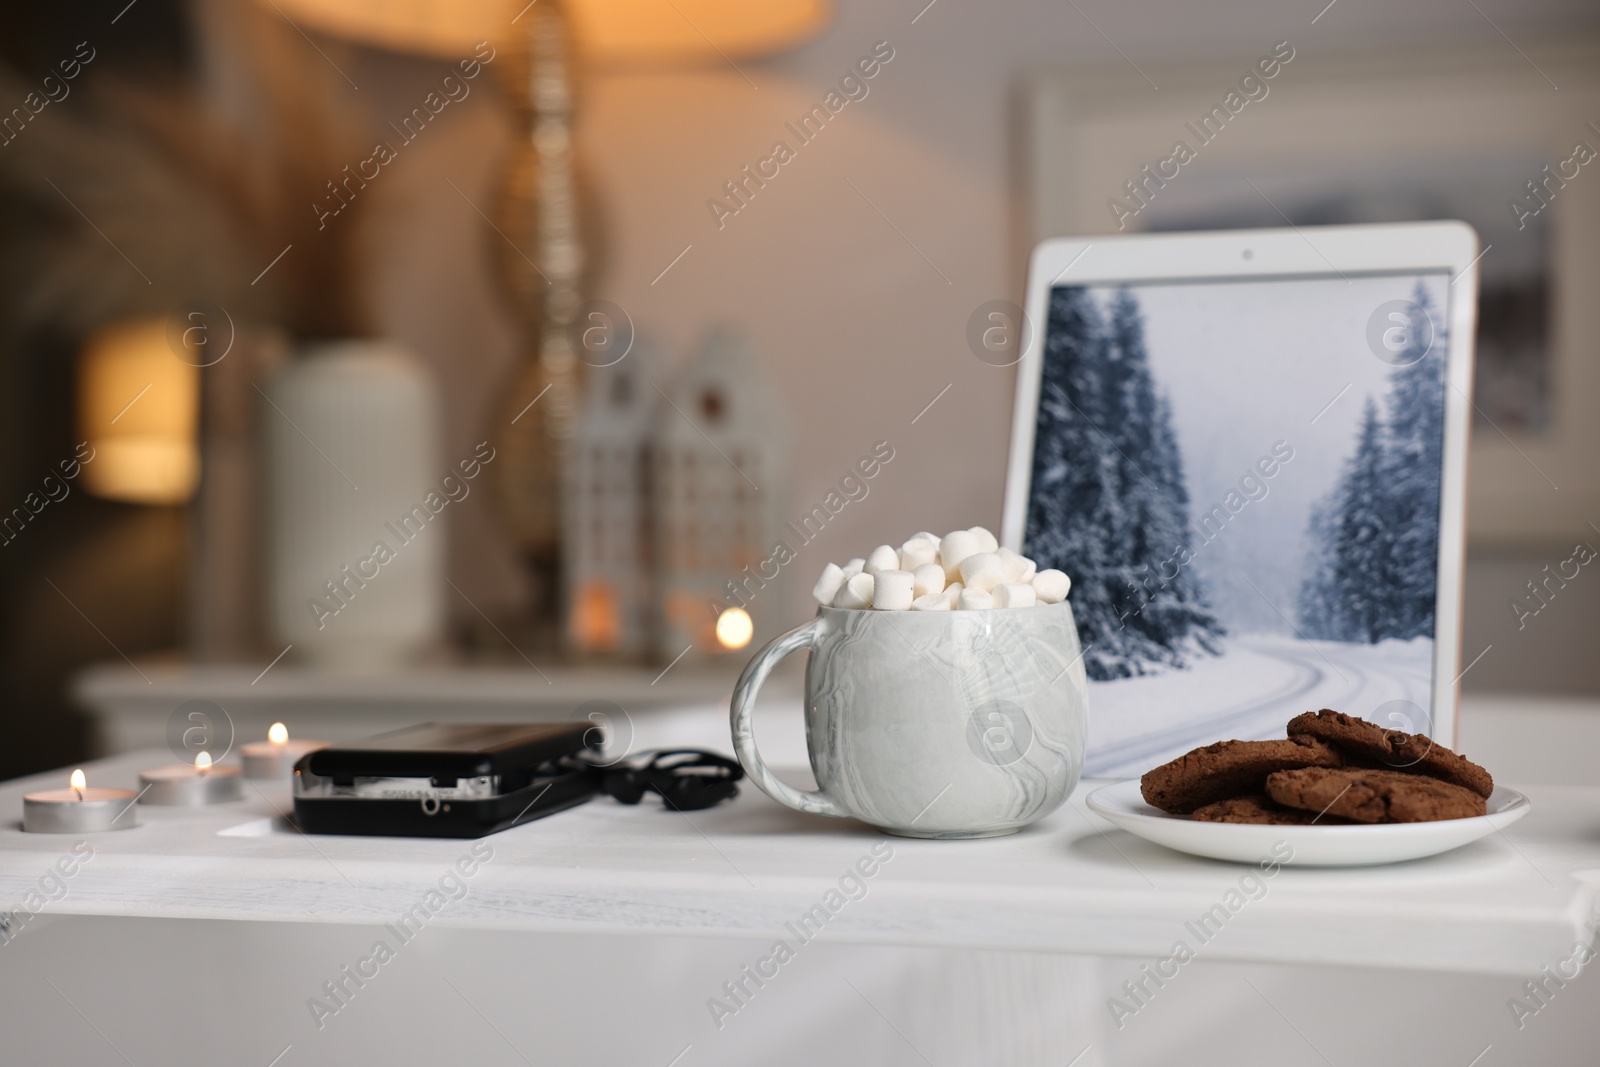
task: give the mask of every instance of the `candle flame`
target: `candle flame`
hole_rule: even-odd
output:
[[[86,777],[83,769],[76,769],[71,772],[69,783],[70,788],[80,794],[80,800],[82,791],[86,789]]]
[[[196,755],[194,763],[196,770],[203,774],[212,766],[212,759],[207,751],[201,751]]]
[[[276,722],[269,727],[268,736],[268,740],[273,744],[285,744],[288,738],[288,733],[285,725],[280,722]]]

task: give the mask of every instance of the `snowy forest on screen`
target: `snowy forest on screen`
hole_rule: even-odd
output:
[[[1436,336],[1427,290],[1418,284],[1407,322],[1394,324],[1399,348],[1382,412],[1373,397],[1366,398],[1359,435],[1337,487],[1313,509],[1309,532],[1310,556],[1298,603],[1299,626],[1311,638],[1375,644],[1382,640],[1433,637],[1438,555],[1440,484],[1443,454],[1446,377],[1443,340]]]
[[[1187,670],[1228,651],[1232,626],[1212,604],[1216,591],[1191,566],[1239,507],[1194,508],[1170,398],[1152,369],[1144,311],[1135,291],[1062,286],[1052,290],[1044,348],[1025,535],[1026,549],[1041,565],[1060,568],[1073,578],[1072,602],[1089,678],[1102,682]],[[1432,329],[1435,317],[1406,325],[1381,404],[1370,397],[1336,483],[1312,509],[1308,528],[1285,532],[1282,550],[1301,560],[1298,577],[1274,612],[1300,638],[1365,644],[1432,637],[1445,402],[1445,346]],[[1214,548],[1208,578],[1256,589],[1249,572],[1221,573]],[[1418,283],[1413,315],[1430,316],[1428,291]],[[1195,352],[1194,359],[1225,360],[1227,353]],[[1191,413],[1206,400],[1185,395]],[[1363,346],[1355,358],[1373,359]]]
[[[1158,390],[1150,370],[1139,303],[1129,290],[1118,290],[1104,316],[1088,289],[1061,286],[1052,291],[1042,373],[1025,544],[1041,565],[1065,570],[1073,579],[1072,601],[1088,676],[1102,681],[1186,666],[1189,656],[1218,654],[1223,631],[1182,555],[1189,538],[1189,496],[1168,400]]]

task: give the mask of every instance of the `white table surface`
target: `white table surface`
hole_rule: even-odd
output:
[[[975,842],[928,842],[888,838],[861,824],[791,813],[747,785],[735,802],[688,815],[663,811],[656,802],[630,809],[605,798],[488,838],[494,857],[469,880],[469,893],[434,916],[431,925],[494,930],[791,938],[785,926],[813,907],[856,860],[884,841],[895,849],[860,900],[845,905],[826,925],[826,939],[839,943],[1036,951],[1160,958],[1188,933],[1183,925],[1218,903],[1245,869],[1172,853],[1110,828],[1083,805],[1087,782],[1053,815],[1015,837]],[[1566,954],[1600,912],[1600,787],[1528,786],[1534,811],[1509,830],[1444,856],[1382,868],[1284,871],[1204,949],[1214,959],[1527,974]],[[471,842],[301,835],[275,816],[289,807],[288,787],[246,788],[247,800],[198,811],[141,807],[142,827],[91,836],[95,856],[70,879],[70,891],[45,909],[52,914],[380,925],[413,908]],[[0,786],[0,900],[13,907],[77,838],[20,831],[21,793],[65,783],[64,771]],[[688,744],[715,745],[725,725],[719,708],[675,714],[639,733],[644,745],[658,732]],[[171,762],[170,753],[149,750],[88,765],[92,785],[135,787],[137,770]]]

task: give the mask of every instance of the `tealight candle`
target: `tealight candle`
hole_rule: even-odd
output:
[[[275,723],[270,727],[267,742],[248,742],[240,746],[245,778],[254,779],[286,779],[292,777],[294,765],[305,754],[326,747],[328,742],[299,739],[290,740],[284,723]]]
[[[200,806],[240,799],[242,795],[239,767],[213,765],[208,752],[197,753],[193,766],[178,764],[141,772],[140,779],[143,788],[139,803],[166,806]]]
[[[24,830],[29,832],[52,833],[82,833],[125,829],[138,825],[137,811],[132,810],[137,794],[130,790],[105,788],[88,788],[83,770],[79,769],[71,773],[69,788],[24,794]]]

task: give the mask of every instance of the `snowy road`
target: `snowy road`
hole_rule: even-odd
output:
[[[1399,729],[1428,731],[1432,641],[1386,642],[1375,646],[1328,642],[1307,642],[1272,634],[1248,634],[1231,637],[1223,657],[1198,659],[1191,669],[1150,677],[1091,684],[1089,748],[1084,774],[1096,776],[1133,776],[1199,745],[1226,739],[1283,737],[1286,720],[1297,713],[1327,707],[1368,718]],[[1410,702],[1410,706],[1383,706],[1398,700]],[[1407,718],[1391,718],[1396,711]]]

